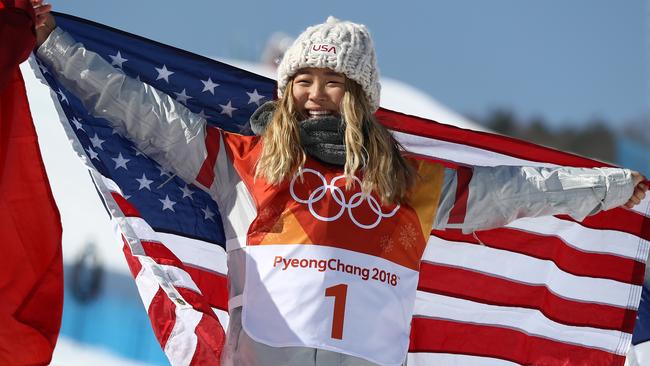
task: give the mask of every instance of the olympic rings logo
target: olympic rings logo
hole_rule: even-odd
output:
[[[302,174],[309,173],[316,175],[321,180],[321,185],[312,192],[307,199],[303,199],[297,196],[295,192],[295,188],[296,180],[301,176],[297,173],[290,182],[290,193],[294,200],[302,204],[307,204],[310,212],[315,218],[321,221],[328,222],[334,221],[340,218],[346,210],[352,222],[360,228],[365,229],[372,229],[378,226],[383,218],[389,218],[395,215],[400,207],[399,203],[390,213],[384,213],[381,209],[380,203],[373,197],[369,195],[365,196],[362,192],[355,193],[347,202],[343,190],[335,185],[340,179],[346,179],[343,175],[336,176],[329,184],[321,173],[315,170],[307,168],[302,171]],[[328,191],[331,193],[332,197],[340,206],[340,210],[334,215],[330,217],[323,216],[317,213],[314,209],[314,205],[326,196]],[[369,208],[378,216],[372,224],[363,224],[356,219],[353,213],[353,209],[358,207],[365,201],[367,201]],[[352,177],[360,187],[361,181],[357,177]]]

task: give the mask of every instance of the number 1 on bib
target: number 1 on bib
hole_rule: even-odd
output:
[[[344,322],[347,291],[347,284],[340,284],[330,287],[326,288],[325,295],[327,297],[334,297],[334,306],[332,324],[331,338],[338,339],[342,339]]]

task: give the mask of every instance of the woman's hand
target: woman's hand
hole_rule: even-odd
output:
[[[632,195],[625,205],[626,208],[631,208],[640,203],[645,197],[648,190],[648,186],[643,182],[647,179],[643,175],[636,171],[632,171],[632,177],[634,186],[634,190]]]
[[[42,0],[31,0],[31,3],[34,9],[36,22],[35,21],[36,41],[36,47],[40,46],[48,37],[53,30],[55,29],[56,25],[54,17],[52,16],[50,12],[53,7],[49,4],[44,4]]]

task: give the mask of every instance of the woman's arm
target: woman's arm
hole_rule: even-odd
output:
[[[134,142],[138,148],[167,169],[175,173],[188,182],[194,182],[207,155],[205,142],[206,134],[206,121],[166,94],[142,82],[128,77],[120,70],[113,67],[99,55],[86,49],[83,44],[75,42],[70,35],[59,28],[54,28],[49,35],[37,34],[37,38],[43,40],[37,52],[40,59],[47,63],[59,82],[81,100],[91,114],[108,120],[114,128]],[[49,19],[45,25],[39,29],[42,34],[44,28],[53,26]]]
[[[640,174],[625,169],[609,168],[542,168],[530,167],[499,166],[487,167],[460,168],[457,172],[449,169],[446,175],[437,216],[434,222],[434,229],[457,228],[467,232],[503,226],[519,218],[561,214],[567,214],[578,220],[597,212],[632,203],[633,191],[637,195],[636,204],[645,196],[643,187],[639,186],[643,178]]]

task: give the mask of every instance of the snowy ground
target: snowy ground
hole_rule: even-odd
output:
[[[78,343],[66,337],[60,337],[57,342],[57,345],[53,355],[51,366],[113,366],[117,365],[124,366],[150,366],[150,364],[137,362],[116,356],[116,355],[104,349],[96,347],[92,347]]]

